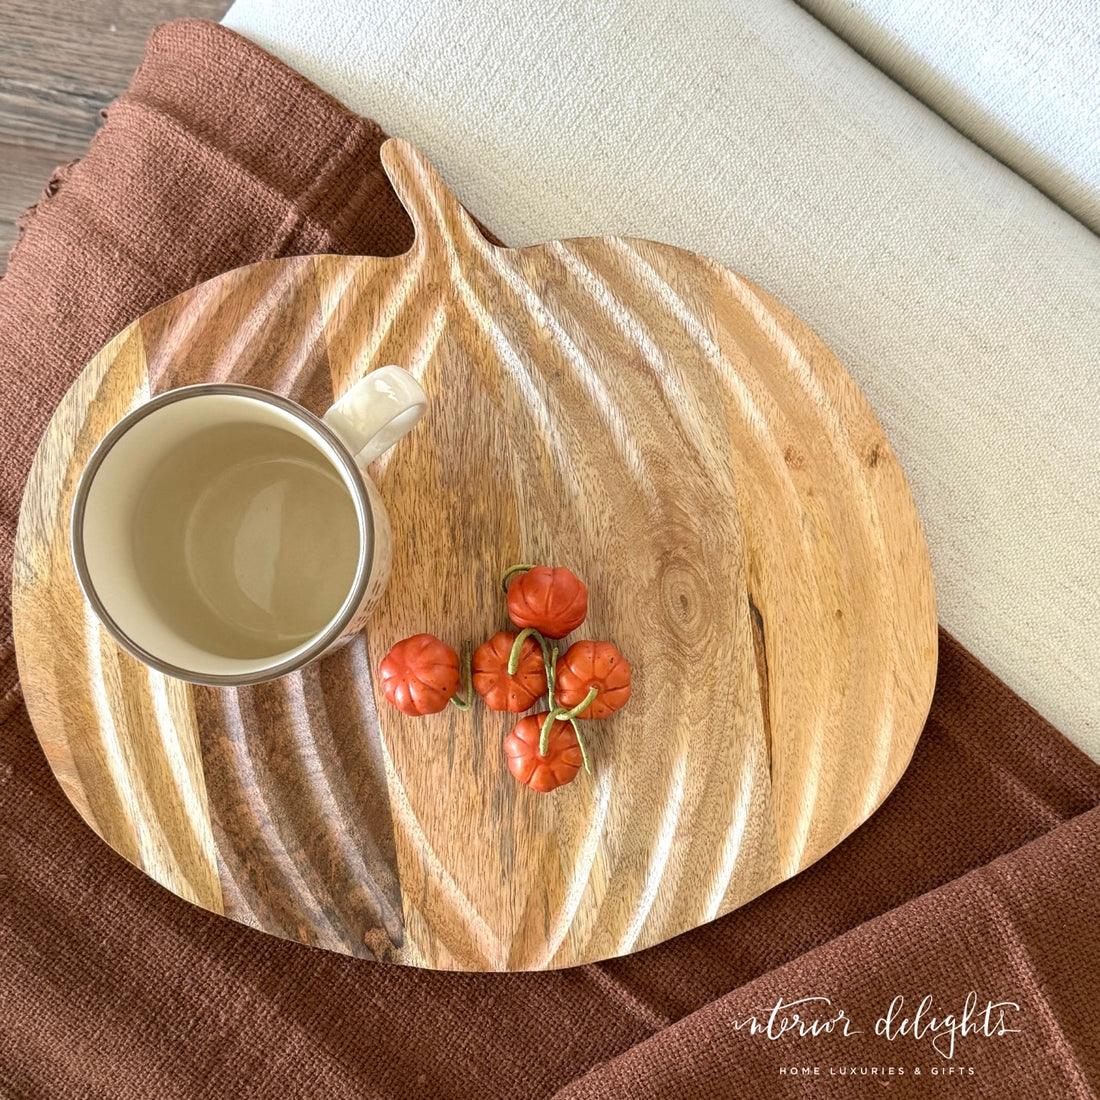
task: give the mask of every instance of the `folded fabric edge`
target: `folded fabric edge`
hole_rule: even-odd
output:
[[[1027,182],[1092,233],[1100,232],[1100,214],[1094,189],[1090,190],[1088,178],[1047,150],[1037,145],[1025,131],[1015,128],[948,71],[935,67],[935,57],[921,51],[899,34],[889,12],[864,3],[839,5],[829,0],[793,0],[810,16],[973,144]],[[997,11],[990,7],[987,18],[997,20]],[[1070,90],[1060,86],[1059,90],[1064,96]]]
[[[1035,997],[1074,1004],[1077,970],[1056,972],[1054,981],[1040,982],[1024,960],[1005,961],[1013,941],[1028,960],[1049,942],[1063,941],[1066,922],[1083,933],[1074,948],[1083,960],[1100,950],[1100,892],[1067,888],[1066,883],[1095,882],[1100,870],[1100,810],[1100,806],[1073,818],[1019,848],[869,920],[755,978],[670,1025],[620,1055],[594,1067],[555,1093],[555,1100],[606,1100],[627,1094],[636,1100],[659,1100],[707,1094],[708,1072],[726,1088],[738,1082],[747,1087],[761,1080],[760,1046],[747,1048],[757,1060],[739,1059],[736,1044],[763,1043],[743,1022],[755,1016],[763,1025],[778,996],[788,1003],[800,997],[835,992],[835,975],[844,973],[849,959],[879,958],[884,974],[899,961],[882,944],[934,958],[939,946],[949,958],[960,938],[997,945],[1000,973],[1022,973],[1034,982]],[[1071,1027],[1053,1008],[1042,1020],[1048,1034],[1074,1062],[1066,1071],[1071,1083],[1080,1087],[1064,1094],[1082,1098],[1094,1095],[1088,1085],[1100,1083],[1100,1053],[1088,1047],[1090,1020]],[[1023,898],[1020,920],[1044,908],[1043,902],[1077,904],[1080,914],[1060,909],[1057,927],[1041,921],[1028,940],[1016,928],[1011,911],[1015,894]],[[830,1050],[776,1048],[774,1065],[800,1065],[843,1056],[835,1042]],[[803,1095],[797,1075],[788,1086],[779,1081],[769,1096]],[[889,1060],[895,1054],[891,1046],[871,1056],[866,1046],[854,1055],[861,1061]],[[864,974],[854,980],[847,974],[846,985],[865,994]],[[820,975],[822,986],[810,989],[806,980]],[[900,960],[917,972],[920,964],[911,957]]]

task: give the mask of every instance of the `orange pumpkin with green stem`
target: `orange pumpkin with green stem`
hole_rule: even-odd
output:
[[[515,632],[501,631],[478,648],[473,655],[472,668],[473,687],[492,710],[520,713],[527,710],[547,691],[547,677],[543,651],[539,642],[526,631],[521,640]]]
[[[584,754],[575,730],[569,721],[555,720],[546,727],[549,714],[544,712],[524,717],[504,740],[504,749],[509,769],[517,780],[542,793],[547,793],[572,781],[584,763]]]
[[[433,635],[422,633],[401,640],[392,647],[380,663],[380,672],[383,694],[390,703],[407,715],[416,716],[438,713],[451,702],[461,710],[470,707],[469,690],[464,698],[458,695],[460,680],[459,658],[454,649]],[[469,681],[469,643],[464,648],[464,678]]]
[[[513,622],[521,628],[532,628],[548,638],[558,639],[578,628],[586,620],[588,599],[587,588],[569,569],[518,564],[505,571],[501,583],[507,595],[508,612]]]
[[[629,700],[631,692],[631,666],[615,645],[605,641],[578,641],[569,647],[556,666],[555,695],[560,707],[573,708],[584,702],[594,689],[596,694],[576,713],[576,717],[588,720],[604,719],[621,707]]]

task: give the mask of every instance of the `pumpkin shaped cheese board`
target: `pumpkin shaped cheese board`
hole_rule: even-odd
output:
[[[89,364],[58,408],[35,458],[20,517],[14,587],[16,643],[25,700],[48,760],[72,803],[106,843],[182,898],[266,932],[361,957],[438,969],[515,970],[566,966],[637,951],[731,911],[820,858],[876,810],[907,766],[929,708],[936,671],[936,620],[927,545],[901,469],[863,395],[820,339],[764,291],[711,260],[664,244],[625,238],[568,239],[513,251],[488,242],[422,154],[403,140],[382,147],[384,168],[416,227],[412,249],[397,258],[318,256],[269,261],[227,273],[165,303],[120,332]],[[364,631],[317,663],[275,682],[233,689],[184,684],[148,669],[112,642],[80,595],[67,545],[74,483],[94,447],[120,416],[160,391],[196,381],[235,380],[274,389],[319,412],[369,370],[392,361],[410,369],[433,400],[429,413],[403,443],[371,467],[395,527],[390,586]],[[593,770],[546,794],[515,782],[507,761],[531,756],[531,731],[505,745],[519,714],[481,706],[408,717],[384,701],[378,666],[397,641],[427,631],[458,645],[512,631],[497,580],[512,561],[568,566],[589,589],[583,639],[611,639],[633,666],[630,704],[585,725]],[[579,769],[577,753],[561,750],[555,768]]]

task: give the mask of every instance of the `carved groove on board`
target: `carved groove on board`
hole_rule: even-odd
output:
[[[16,545],[34,547],[34,553],[16,552],[13,609],[22,687],[42,747],[67,796],[89,824],[117,851],[176,894],[218,913],[222,908],[194,726],[180,702],[177,687],[158,685],[176,704],[158,708],[148,685],[155,676],[131,660],[101,629],[79,591],[68,550],[68,519],[75,482],[96,443],[121,415],[148,397],[143,344],[133,326],[116,336],[84,371],[56,410],[31,467]],[[119,690],[124,675],[129,691]]]
[[[51,765],[84,818],[115,848],[190,900],[276,935],[366,958],[450,969],[533,969],[567,966],[644,948],[728,912],[815,861],[879,806],[908,763],[928,710],[935,676],[936,624],[928,552],[900,466],[863,396],[819,338],[764,291],[708,259],[657,242],[609,237],[562,241],[516,251],[488,243],[424,157],[404,141],[383,146],[383,163],[416,228],[411,250],[395,258],[320,256],[264,262],[214,279],[148,313],[99,353],[61,405],[36,458],[19,527],[15,593],[17,643],[28,706]],[[403,364],[435,399],[416,431],[371,466],[396,534],[391,585],[366,631],[301,674],[239,691],[194,688],[145,673],[103,636],[78,595],[65,543],[72,485],[92,446],[127,409],[153,392],[195,381],[230,378],[279,390],[319,413],[370,368]],[[516,719],[479,708],[412,720],[377,702],[371,671],[394,640],[429,629],[456,646],[508,626],[496,581],[502,567],[523,559],[570,565],[590,586],[590,615],[578,636],[616,640],[635,667],[630,705],[588,731],[597,771],[546,797],[517,785],[504,766],[501,741]]]
[[[192,687],[226,916],[269,932],[332,950],[385,961],[395,958],[404,944],[404,924],[387,787],[362,637],[306,669],[274,682],[235,690]],[[156,392],[193,381],[203,362],[218,363],[217,378],[264,386],[297,399],[320,414],[332,401],[332,391],[310,258],[267,264],[241,293],[232,284],[234,272],[202,290],[212,309],[209,326],[186,309],[144,322],[149,333],[157,322],[162,355],[158,361]]]

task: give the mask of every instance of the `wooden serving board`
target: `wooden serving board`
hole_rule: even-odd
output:
[[[820,339],[765,292],[715,262],[664,244],[621,238],[576,239],[513,251],[488,243],[422,154],[396,139],[381,150],[387,173],[416,225],[413,249],[398,258],[297,257],[234,270],[164,304],[125,329],[93,359],[60,405],[36,455],[20,518],[14,592],[16,639],[25,700],[54,773],[85,820],[113,848],[181,897],[264,931],[348,954],[425,967],[502,971],[559,967],[634,952],[736,908],[819,858],[874,812],[907,766],[930,705],[936,666],[936,621],[928,550],[901,468],[864,397]],[[73,486],[92,449],[118,418],[154,393],[193,381],[234,379],[272,388],[319,412],[367,370],[391,361],[410,368],[434,401],[425,421],[372,469],[396,528],[392,583],[365,633],[319,663],[275,683],[240,689],[193,687],[144,668],[101,631],[76,584],[67,542]],[[505,766],[501,741],[516,719],[484,709],[407,719],[382,701],[373,673],[392,642],[421,630],[479,642],[508,624],[496,577],[516,560],[568,565],[589,584],[591,612],[578,636],[615,640],[635,668],[633,699],[610,720],[588,726],[595,772],[547,796],[518,785]]]

